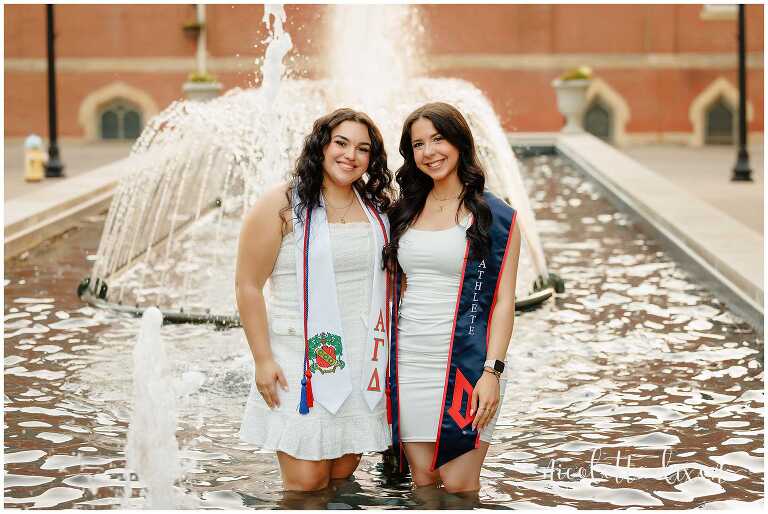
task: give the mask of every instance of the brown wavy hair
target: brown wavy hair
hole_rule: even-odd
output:
[[[297,160],[286,194],[290,206],[292,191],[296,190],[299,200],[293,212],[300,221],[308,208],[313,209],[319,205],[322,184],[324,179],[323,167],[324,157],[324,148],[330,143],[332,130],[345,121],[352,121],[364,124],[367,128],[371,144],[369,164],[365,174],[352,185],[363,199],[371,203],[381,211],[386,211],[390,206],[392,194],[392,175],[387,166],[387,156],[379,129],[367,114],[347,108],[340,108],[316,120],[310,133],[306,136],[301,153]]]
[[[393,272],[398,269],[397,255],[400,237],[414,222],[423,210],[429,193],[434,185],[433,180],[419,169],[416,164],[413,151],[411,133],[412,125],[419,119],[424,118],[430,120],[438,132],[449,142],[459,150],[458,177],[464,188],[460,197],[461,203],[473,214],[474,222],[465,232],[470,245],[469,258],[476,259],[484,257],[490,248],[489,228],[492,220],[490,208],[482,196],[485,185],[485,175],[477,157],[474,139],[466,119],[455,107],[443,102],[427,103],[413,112],[405,119],[399,146],[399,152],[405,161],[396,173],[396,180],[400,188],[400,197],[391,207],[388,212],[390,224],[390,241],[383,251],[384,267]]]

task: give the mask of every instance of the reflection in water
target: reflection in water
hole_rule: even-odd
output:
[[[240,330],[219,331],[207,326],[163,326],[162,333],[172,368],[167,381],[176,394],[179,428],[177,432],[183,475],[179,485],[199,508],[354,508],[361,507],[445,509],[569,506],[583,509],[641,507],[678,509],[750,506],[763,498],[763,341],[754,331],[690,278],[661,248],[600,197],[595,187],[555,157],[537,157],[524,161],[527,182],[550,267],[567,281],[568,289],[556,301],[518,318],[512,343],[511,378],[477,497],[464,497],[433,490],[411,491],[408,484],[394,484],[384,475],[378,455],[364,457],[354,479],[337,483],[324,492],[301,495],[280,493],[276,458],[237,440],[239,422],[252,374],[250,357]],[[125,470],[125,446],[131,410],[133,346],[139,331],[139,320],[81,305],[73,291],[87,273],[104,218],[88,218],[76,229],[6,264],[5,309],[5,506],[21,508],[138,508],[146,505],[144,485],[134,475],[129,499],[122,505]]]

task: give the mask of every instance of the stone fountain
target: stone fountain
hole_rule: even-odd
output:
[[[337,50],[326,58],[329,78],[311,81],[286,79],[283,60],[292,47],[290,37],[283,29],[285,14],[281,6],[267,5],[263,17],[269,31],[260,87],[253,89],[236,88],[209,102],[176,101],[151,120],[132,149],[128,174],[118,187],[109,211],[91,276],[80,285],[80,295],[94,304],[139,313],[149,306],[159,306],[166,321],[200,321],[232,326],[239,324],[234,297],[234,269],[238,235],[243,215],[266,188],[287,178],[314,119],[338,107],[348,106],[368,112],[382,129],[393,171],[403,162],[397,151],[402,120],[416,107],[429,101],[446,101],[464,113],[475,136],[480,160],[487,172],[487,187],[517,208],[523,236],[518,295],[520,306],[535,304],[552,294],[545,259],[515,157],[488,99],[475,86],[462,80],[419,77],[418,19],[412,6],[332,6],[333,20],[329,36],[338,41],[328,46]],[[410,25],[410,39],[391,40],[390,31]],[[342,64],[350,62],[363,63],[352,74]],[[334,30],[335,26],[354,27],[350,30]],[[376,62],[361,56],[377,55]],[[538,292],[530,296],[533,282]],[[371,25],[382,29],[370,32]]]

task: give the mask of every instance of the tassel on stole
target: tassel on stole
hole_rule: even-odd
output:
[[[311,379],[312,373],[308,370],[304,373],[307,380],[306,386],[307,406],[311,409],[314,405],[314,401],[312,387]]]
[[[301,380],[301,391],[299,409],[299,414],[305,415],[309,413],[309,409],[313,406],[314,402],[311,385],[311,372],[307,370]]]

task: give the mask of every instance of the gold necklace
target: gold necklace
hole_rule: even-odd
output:
[[[340,217],[340,223],[345,224],[346,222],[346,216],[352,205],[354,201],[354,191],[349,203],[344,207],[336,207],[329,203],[325,195],[322,196],[324,197],[326,206],[334,209],[335,210],[344,209],[344,211]]]
[[[443,199],[441,199],[434,193],[434,189],[433,188],[430,192],[435,200],[439,202],[446,202],[449,200],[455,200],[460,198],[461,194],[461,193],[454,197],[450,196]],[[445,205],[438,205],[438,212],[443,212],[445,207]]]

